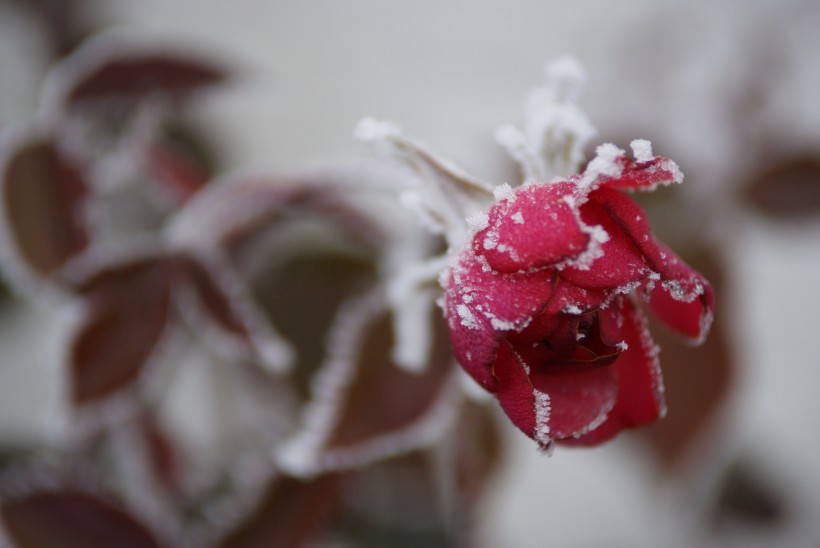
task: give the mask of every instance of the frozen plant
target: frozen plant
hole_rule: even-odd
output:
[[[711,284],[652,236],[644,211],[622,191],[651,191],[660,185],[681,184],[684,175],[673,161],[654,155],[648,140],[632,141],[633,158],[612,144],[602,144],[584,170],[577,174],[581,151],[594,132],[574,102],[583,72],[574,62],[564,59],[547,66],[547,83],[530,98],[526,133],[507,125],[497,133],[503,145],[520,165],[524,184],[493,186],[468,176],[401,134],[396,125],[367,119],[361,123],[357,135],[412,167],[424,183],[404,200],[419,210],[427,224],[445,235],[449,246],[444,257],[430,263],[441,266],[439,279],[444,292],[442,303],[456,359],[477,383],[496,398],[513,423],[545,449],[557,442],[574,445],[594,445],[610,439],[623,429],[652,422],[666,413],[657,349],[647,329],[643,309],[648,309],[670,328],[697,343],[704,339],[711,325],[714,299]]]

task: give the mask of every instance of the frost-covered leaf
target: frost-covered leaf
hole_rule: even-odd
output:
[[[744,190],[746,200],[760,212],[774,219],[788,221],[806,218],[817,217],[820,213],[820,156],[807,154],[780,163],[760,173],[748,184]]]
[[[257,548],[280,547],[297,548],[310,545],[312,541],[322,537],[324,526],[333,515],[339,502],[339,476],[332,474],[327,474],[308,481],[304,481],[279,475],[271,482],[267,492],[257,507],[246,520],[222,538],[217,544],[220,548]]]
[[[90,241],[84,216],[84,209],[87,190],[85,180],[79,168],[63,155],[49,139],[35,139],[27,142],[13,151],[6,159],[2,167],[2,209],[9,252],[23,263],[25,269],[44,277],[52,275],[70,259],[84,250]]]
[[[229,77],[224,68],[213,63],[188,54],[171,51],[129,51],[119,44],[93,41],[57,69],[55,77],[62,86],[60,99],[63,106],[69,109],[116,105],[129,105],[149,99],[183,100],[196,93],[222,83]]]
[[[158,548],[163,545],[152,531],[138,518],[121,505],[98,494],[70,488],[32,490],[21,495],[4,497],[0,504],[0,515],[5,532],[16,548],[58,548],[105,547],[130,548]]]
[[[79,291],[86,297],[86,308],[84,317],[72,340],[69,355],[71,394],[74,405],[82,405],[100,401],[128,388],[138,379],[157,351],[157,347],[166,332],[171,316],[171,264],[160,258],[147,258],[110,266],[92,276],[79,286]]]
[[[202,327],[213,330],[205,333],[204,339],[218,351],[261,362],[269,369],[281,371],[290,365],[293,358],[291,348],[273,329],[263,316],[263,312],[253,303],[247,291],[227,264],[218,264],[213,260],[183,254],[175,257],[176,277],[178,284],[174,287],[180,312],[191,321],[195,329]]]
[[[422,373],[411,373],[393,363],[391,357],[394,336],[390,314],[380,293],[372,293],[364,298],[346,307],[336,319],[327,344],[327,358],[314,383],[311,401],[306,409],[303,426],[279,453],[280,461],[286,469],[296,474],[312,475],[324,470],[345,469],[427,445],[435,441],[452,420],[458,400],[454,387],[452,357],[444,324],[437,311],[432,311],[431,321],[435,326],[435,339],[429,358],[430,365]]]

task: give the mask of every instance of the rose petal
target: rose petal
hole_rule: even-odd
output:
[[[637,242],[651,237],[648,223],[644,212],[631,198],[620,192],[602,188],[590,194],[589,199],[581,208],[581,219],[589,226],[601,226],[606,232],[609,238],[600,245],[601,255],[593,260],[591,265],[577,266],[571,264],[561,271],[561,278],[578,286],[592,288],[620,288],[641,279],[648,274],[648,267],[641,248]]]
[[[614,160],[623,167],[620,176],[603,179],[600,185],[611,189],[640,190],[650,191],[660,185],[664,186],[683,181],[683,175],[676,163],[668,158],[656,157],[642,161],[633,160],[624,156],[622,156]]]
[[[496,346],[504,333],[522,329],[545,307],[551,296],[554,275],[548,270],[527,273],[501,274],[494,272],[481,263],[468,249],[463,253],[460,261],[450,272],[445,293],[445,309],[449,324],[452,344],[457,358],[464,368],[483,386],[490,391],[494,389],[495,381],[489,372],[489,366],[493,362]]]
[[[628,346],[609,369],[614,373],[614,380],[617,387],[617,401],[602,424],[588,433],[574,439],[562,440],[565,444],[591,446],[599,444],[610,439],[624,429],[653,422],[665,412],[662,377],[658,360],[658,349],[653,342],[648,330],[645,318],[629,299],[624,299],[622,315],[624,322],[621,332]]]
[[[663,267],[660,271],[661,280],[647,297],[648,308],[666,325],[691,339],[696,343],[702,342],[707,336],[712,323],[714,306],[714,295],[712,286],[701,274],[690,267],[673,252],[658,241],[656,244],[663,262]]]
[[[512,197],[495,203],[488,213],[489,225],[477,233],[473,240],[473,250],[477,255],[485,257],[490,267],[500,272],[510,272],[547,266],[576,256],[585,251],[591,236],[583,231],[573,208],[565,198],[572,195],[574,185],[567,180],[556,183],[544,184],[530,184],[519,188]]]
[[[536,427],[535,398],[534,389],[529,379],[525,366],[509,342],[504,341],[499,346],[492,373],[497,380],[497,388],[495,394],[502,408],[514,425],[531,438],[535,437]]]

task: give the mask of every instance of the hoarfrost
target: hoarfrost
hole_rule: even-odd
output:
[[[514,193],[513,189],[509,183],[503,183],[492,188],[493,195],[496,201],[509,200],[514,198]]]
[[[596,157],[589,164],[584,172],[582,177],[578,184],[579,189],[583,192],[589,192],[595,189],[600,182],[601,177],[617,178],[623,173],[623,166],[617,160],[625,155],[625,151],[611,143],[605,143],[598,146],[596,150]]]
[[[523,215],[521,211],[518,211],[512,215],[511,218],[515,224],[522,225],[526,222],[525,221]]]
[[[479,326],[477,320],[472,312],[469,307],[464,304],[458,304],[456,308],[457,313],[460,317],[461,323],[463,326],[469,329],[475,330],[479,329]]]
[[[549,421],[551,409],[550,399],[549,395],[536,389],[533,389],[535,413],[535,427],[534,438],[542,448],[548,448],[551,444]]]
[[[636,139],[629,143],[636,161],[642,163],[647,162],[651,162],[655,157],[652,150],[652,145],[650,141],[643,139]]]

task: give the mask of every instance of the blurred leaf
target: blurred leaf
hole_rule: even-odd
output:
[[[51,141],[42,140],[29,142],[15,151],[7,161],[3,169],[3,207],[11,242],[28,268],[43,276],[50,275],[87,247],[89,240],[83,216],[83,208],[86,197],[86,184],[78,168],[61,155]]]
[[[75,76],[64,93],[64,104],[70,108],[104,105],[115,103],[130,104],[157,97],[177,101],[185,99],[198,92],[222,83],[229,77],[223,68],[186,55],[169,52],[157,53],[123,53],[112,55],[107,51],[108,56],[90,69]]]
[[[337,411],[336,423],[326,443],[325,450],[329,452],[365,443],[376,437],[397,432],[410,426],[425,416],[435,404],[452,369],[452,358],[447,331],[439,310],[434,308],[431,320],[436,335],[429,366],[422,374],[409,373],[392,362],[391,353],[394,343],[393,324],[387,312],[373,317],[368,324],[356,358],[355,373],[345,388],[344,403]]]
[[[96,495],[70,489],[40,490],[0,502],[0,512],[6,532],[17,548],[81,548],[104,547],[131,548],[156,548],[161,546],[154,534],[135,517],[121,507]]]
[[[713,527],[720,529],[732,524],[742,523],[759,528],[779,529],[788,515],[783,495],[760,469],[744,461],[735,461],[726,471],[721,480],[711,518]]]
[[[271,484],[267,493],[255,511],[239,526],[218,543],[219,548],[297,548],[310,545],[311,541],[321,538],[324,532],[323,525],[327,523],[338,505],[338,475],[325,475],[306,482],[283,476],[277,477]]]
[[[682,255],[686,261],[704,275],[714,285],[716,297],[716,315],[710,334],[701,346],[693,348],[655,321],[651,321],[652,337],[661,349],[660,360],[664,378],[665,394],[668,410],[666,417],[641,431],[664,465],[673,470],[691,462],[687,459],[706,453],[696,444],[708,441],[705,437],[730,393],[734,379],[734,356],[728,334],[728,304],[723,295],[725,272],[721,261],[714,249],[704,246],[697,253],[690,249]]]
[[[324,342],[333,319],[344,302],[362,290],[374,280],[374,265],[364,259],[342,253],[327,252],[323,254],[300,254],[280,265],[271,265],[271,269],[254,277],[258,280],[252,289],[256,300],[285,339],[293,345],[298,356],[293,373],[297,389],[307,398],[310,380],[325,358],[325,347]]]
[[[820,156],[807,154],[789,159],[783,159],[772,167],[761,171],[757,177],[748,183],[744,190],[746,201],[762,213],[776,220],[789,221],[820,216]]]
[[[87,314],[72,341],[69,358],[72,399],[77,406],[102,400],[126,388],[135,382],[151,358],[169,322],[171,267],[169,263],[161,259],[140,259],[133,262],[110,266],[87,280],[79,289],[87,297]]]

